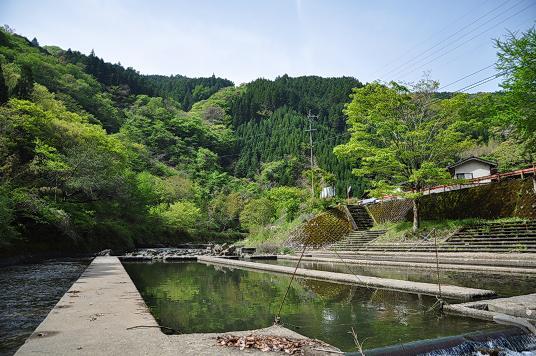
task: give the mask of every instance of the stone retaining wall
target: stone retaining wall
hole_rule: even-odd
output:
[[[523,179],[515,179],[468,188],[422,196],[417,199],[421,220],[465,219],[469,218],[492,219],[512,217],[531,219],[536,219],[536,195],[531,177]],[[377,223],[406,221],[411,221],[413,217],[412,206],[412,199],[395,200],[372,204],[367,206],[369,212]]]

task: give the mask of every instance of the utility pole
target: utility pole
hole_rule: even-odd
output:
[[[309,120],[309,129],[305,132],[309,131],[310,154],[310,158],[311,180],[311,192],[313,200],[315,196],[314,187],[314,173],[313,168],[314,168],[313,147],[313,137],[312,132],[317,130],[312,128],[312,125],[313,119],[318,119],[318,115],[312,115],[310,111],[309,110],[308,116],[307,116]]]

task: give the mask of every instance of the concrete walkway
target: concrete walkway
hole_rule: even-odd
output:
[[[500,324],[511,325],[518,327],[530,334],[536,335],[536,293],[532,294],[474,302],[450,305],[444,307],[444,313],[458,315],[496,322]]]
[[[213,264],[217,264],[261,271],[273,272],[287,274],[292,274],[296,271],[296,275],[313,279],[321,280],[338,283],[350,284],[374,288],[394,290],[399,291],[416,294],[439,295],[439,289],[437,284],[407,281],[392,279],[373,277],[349,274],[313,270],[291,267],[236,260],[231,260],[214,257],[203,256],[199,256],[197,261]],[[447,285],[441,285],[442,296],[460,300],[471,300],[479,298],[495,296],[495,292],[488,290],[469,288]]]
[[[514,317],[528,319],[536,322],[536,293],[532,294],[518,296],[506,298],[502,298],[449,305],[444,307],[445,312],[449,314],[461,315],[486,320],[493,320],[493,318],[499,314],[505,314]]]
[[[536,253],[480,253],[458,252],[440,252],[438,254],[439,264],[445,264],[460,265],[461,269],[464,265],[481,266],[486,269],[488,266],[499,267],[524,268],[532,268],[536,269]],[[353,260],[390,261],[420,263],[436,263],[435,253],[423,252],[392,252],[362,251],[357,252],[351,251],[333,251],[320,249],[308,251],[312,258],[339,258],[339,256],[345,259]]]
[[[266,356],[266,353],[219,346],[215,342],[216,336],[224,334],[201,334],[167,335],[163,334],[119,260],[115,257],[97,257],[63,297],[17,352],[17,356],[42,354],[47,355],[228,355],[249,354]],[[288,329],[276,325],[269,328],[253,331],[257,334],[275,335],[299,338],[304,337]],[[229,332],[234,335],[249,335],[252,331]],[[129,329],[138,326],[145,327]]]

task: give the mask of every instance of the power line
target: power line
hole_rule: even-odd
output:
[[[465,76],[457,80],[443,86],[437,89],[438,92],[443,89],[448,87],[461,81],[474,75],[492,67],[495,66],[495,63],[492,64],[487,66],[483,68]]]
[[[484,42],[476,46],[471,46],[470,51],[449,59],[448,61],[442,63],[445,65],[452,63],[461,59],[466,59],[469,53],[471,53],[477,50],[478,50],[485,45],[488,46],[489,44]],[[518,29],[524,28],[526,27],[525,22],[526,24],[526,21],[522,21],[514,27]],[[532,25],[534,22],[534,20],[530,20],[528,23]]]
[[[382,75],[383,78],[392,73],[394,73],[408,64],[412,62],[416,59],[432,50],[443,43],[455,36],[467,28],[471,27],[471,26],[508,3],[508,1],[505,1],[498,6],[487,12],[483,15],[477,18],[467,25],[464,26],[460,29],[446,38],[441,40],[431,47],[415,56],[403,63]],[[521,0],[518,4],[522,1]]]
[[[476,35],[461,43],[455,47],[440,55],[435,57],[426,63],[422,64],[418,67],[412,69],[409,66],[410,71],[405,70],[398,73],[398,77],[412,73],[417,70],[429,64],[459,48],[467,43],[471,42],[474,39],[495,28],[496,26],[501,24],[529,8],[536,5],[536,3],[531,3],[531,4],[504,19],[485,30]],[[441,48],[444,49],[449,46]],[[430,58],[428,57],[422,59]]]
[[[411,53],[422,44],[433,38],[438,34],[441,34],[445,30],[449,28],[453,23],[449,23],[449,24],[443,27],[432,35],[428,37],[424,40],[416,44],[410,49],[400,56],[392,61],[391,61],[379,69],[374,72],[373,77],[377,74],[381,73],[387,68],[393,64],[397,63],[401,59]],[[482,4],[478,4],[478,5],[474,7],[469,11],[455,21],[453,22],[455,23],[459,22],[470,14],[473,14],[475,10],[479,8]],[[507,3],[506,1],[499,7]]]

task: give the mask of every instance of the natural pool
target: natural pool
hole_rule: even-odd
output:
[[[473,288],[494,290],[499,296],[504,297],[513,296],[532,293],[536,293],[536,275],[504,274],[464,272],[456,271],[440,271],[440,283]],[[437,283],[437,272],[433,270],[414,269],[401,267],[377,266],[363,266],[340,263],[328,263],[322,262],[300,261],[300,268],[361,275],[429,283]],[[279,259],[277,260],[260,260],[257,262],[264,263],[295,267],[298,261]]]
[[[306,336],[323,340],[346,351],[356,350],[350,333],[352,326],[360,339],[364,344],[364,348],[371,348],[423,339],[464,333],[479,330],[491,330],[499,327],[494,324],[462,317],[446,316],[430,310],[436,299],[432,297],[364,288],[300,278],[296,278],[290,290],[282,310],[281,321],[287,327]],[[125,267],[159,324],[185,333],[234,331],[262,328],[271,325],[290,280],[290,276],[195,263],[124,263]]]

